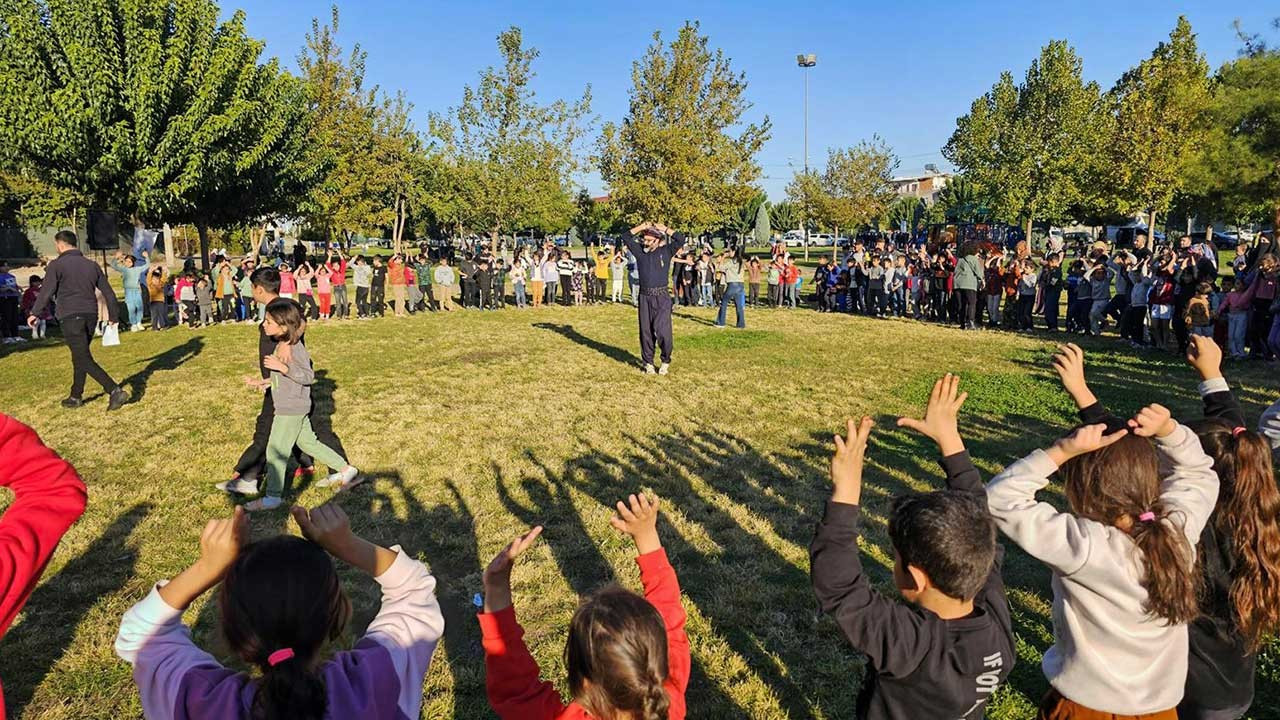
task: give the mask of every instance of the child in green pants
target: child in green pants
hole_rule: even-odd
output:
[[[306,345],[298,341],[305,329],[300,307],[295,301],[281,298],[271,302],[266,307],[263,328],[268,335],[278,341],[275,352],[264,360],[264,366],[272,372],[268,380],[246,379],[250,385],[264,389],[270,386],[274,412],[266,455],[267,482],[264,495],[245,506],[247,510],[269,510],[280,506],[287,463],[294,445],[335,472],[316,483],[319,488],[337,485],[340,491],[358,484],[358,470],[349,464],[346,459],[317,439],[310,422],[309,413],[311,409],[310,386],[314,381],[314,372]]]

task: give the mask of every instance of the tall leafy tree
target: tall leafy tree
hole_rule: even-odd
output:
[[[503,64],[483,70],[475,87],[464,87],[462,103],[444,114],[432,114],[429,130],[455,167],[465,169],[461,181],[448,187],[459,194],[458,202],[470,202],[472,209],[466,224],[490,234],[495,240],[500,233],[529,228],[547,230],[568,228],[575,211],[570,179],[579,166],[578,145],[584,133],[590,110],[590,86],[576,102],[557,101],[540,105],[532,86],[534,61],[539,51],[524,46],[521,30],[513,26],[496,37]]]
[[[246,36],[241,11],[220,23],[218,7],[209,0],[79,0],[75,2],[25,0],[0,4],[0,118],[16,164],[42,181],[84,197],[93,205],[156,221],[196,223],[207,262],[208,227],[240,223],[292,208],[319,176],[324,164],[308,141],[308,122],[302,87],[273,60],[259,63],[263,43]]]
[[[961,118],[943,153],[985,194],[995,200],[996,211],[1003,220],[1024,223],[1028,233],[1034,219],[1062,220],[1071,208],[1081,202],[1093,170],[1100,166],[1109,125],[1098,85],[1082,81],[1082,61],[1065,41],[1051,41],[1031,64],[1022,83],[1014,87],[1011,76],[1006,73],[987,95],[975,102],[969,115]]]
[[[769,206],[769,223],[771,227],[784,232],[798,228],[800,222],[794,204],[789,200],[784,200]]]
[[[752,233],[755,244],[762,245],[769,243],[772,236],[772,229],[770,223],[770,212],[769,203],[766,201],[760,203],[757,211]]]
[[[827,163],[821,179],[826,207],[823,217],[839,231],[840,227],[851,229],[868,224],[884,215],[897,196],[891,182],[893,173],[899,163],[891,148],[877,137],[850,148],[840,149],[829,149]]]
[[[747,86],[744,74],[735,73],[721,50],[712,50],[707,37],[701,34],[697,23],[685,24],[668,46],[657,31],[643,57],[633,64],[629,111],[621,124],[607,123],[598,142],[600,171],[627,221],[659,219],[670,226],[696,233],[719,227],[725,218],[754,194],[761,170],[754,158],[771,132],[768,117],[754,124],[744,121],[751,104],[744,97]]]
[[[935,204],[941,211],[944,220],[954,222],[978,222],[986,219],[990,212],[990,200],[979,191],[977,184],[969,180],[966,175],[957,175],[949,180],[940,192]]]
[[[723,230],[734,236],[735,240],[740,241],[747,235],[753,233],[761,207],[767,205],[765,193],[758,192],[749,198],[747,202],[734,210],[726,220]]]
[[[1240,57],[1222,66],[1216,73],[1209,108],[1209,125],[1205,139],[1196,153],[1184,179],[1187,193],[1203,202],[1216,203],[1223,217],[1239,224],[1265,218],[1280,228],[1280,48],[1269,48],[1260,36],[1241,33],[1244,48]]]
[[[1159,44],[1149,57],[1123,75],[1108,95],[1115,112],[1115,130],[1110,144],[1110,178],[1114,185],[1114,196],[1121,211],[1147,213],[1149,227],[1155,228],[1157,215],[1167,210],[1186,177],[1186,167],[1205,138],[1208,128],[1206,111],[1210,103],[1208,65],[1197,47],[1194,33],[1185,17],[1180,17],[1168,40]]]

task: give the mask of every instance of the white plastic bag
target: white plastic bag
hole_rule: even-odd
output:
[[[103,332],[102,339],[102,343],[103,347],[119,346],[120,342],[118,325],[114,324],[108,324]]]

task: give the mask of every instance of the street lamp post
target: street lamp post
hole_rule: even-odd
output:
[[[804,172],[806,176],[806,182],[809,170],[808,161],[807,103],[808,93],[808,73],[804,70],[816,66],[817,61],[816,54],[797,54],[797,64],[801,68],[804,82],[803,122],[804,134]],[[809,237],[807,223],[807,217],[805,217],[805,207],[802,207],[802,220],[803,240],[805,251],[805,260],[808,261],[809,243]]]

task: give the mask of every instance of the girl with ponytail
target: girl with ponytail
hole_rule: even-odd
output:
[[[1194,432],[1174,421],[1166,408],[1151,404],[1125,422],[1102,411],[1084,381],[1083,351],[1068,344],[1054,357],[1054,366],[1087,422],[1046,450],[1039,450],[1009,466],[987,486],[988,508],[1002,532],[1052,570],[1054,642],[1041,663],[1052,689],[1041,702],[1039,719],[1097,717],[1175,720],[1188,668],[1188,624],[1198,613],[1194,546],[1213,512],[1219,481]],[[1055,473],[1062,479],[1069,513],[1034,498]]]
[[[209,521],[201,537],[199,560],[167,583],[158,585],[125,615],[115,643],[116,653],[132,666],[147,719],[210,717],[250,720],[315,720],[345,718],[400,720],[419,717],[424,676],[443,629],[443,618],[434,593],[435,581],[424,566],[396,547],[387,550],[353,534],[345,513],[333,502],[310,510],[295,506],[291,512],[304,537],[282,535],[246,544],[247,518],[241,506],[228,518]],[[326,645],[343,635],[352,610],[340,583],[332,557],[370,574],[382,588],[382,607],[354,648],[325,658]],[[256,672],[252,675],[231,671],[194,644],[181,616],[192,602],[221,581],[218,602],[223,634],[230,649]]]
[[[515,560],[534,543],[543,528],[537,526],[505,547],[484,570],[484,608],[479,617],[486,659],[486,685],[491,707],[503,720],[682,720],[685,716],[685,694],[691,669],[690,648],[684,629],[686,616],[681,604],[679,584],[657,534],[658,500],[640,493],[617,505],[617,513],[610,521],[616,529],[634,538],[645,596],[611,585],[589,596],[572,617],[565,654],[572,700],[567,706],[551,683],[540,680],[538,666],[523,642],[523,629],[515,619],[509,576]]]
[[[1202,614],[1189,626],[1190,652],[1186,694],[1178,709],[1179,720],[1233,720],[1246,714],[1253,700],[1257,653],[1263,638],[1280,630],[1280,500],[1268,440],[1245,426],[1244,416],[1221,371],[1222,350],[1208,337],[1191,337],[1187,360],[1201,375],[1200,393],[1204,404],[1204,420],[1192,424],[1206,453],[1212,458],[1221,486],[1215,513],[1200,538],[1199,555],[1203,584],[1200,606]]]

